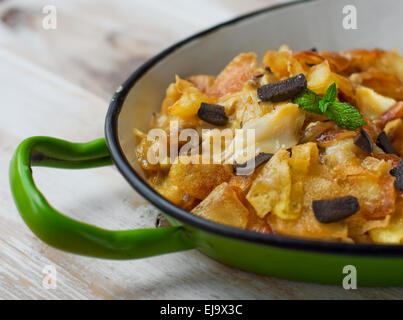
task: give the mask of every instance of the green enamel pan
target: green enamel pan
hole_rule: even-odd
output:
[[[216,74],[239,52],[256,51],[260,56],[269,48],[275,49],[285,43],[295,50],[302,50],[316,47],[321,50],[340,50],[358,47],[371,48],[375,46],[390,49],[401,46],[400,33],[391,31],[403,29],[403,21],[399,13],[403,11],[403,2],[391,0],[379,1],[375,0],[345,1],[318,0],[295,2],[258,11],[232,20],[202,32],[178,43],[154,57],[133,73],[114,94],[106,117],[105,128],[106,137],[86,143],[73,143],[49,137],[32,137],[25,140],[18,146],[10,166],[10,184],[16,205],[24,220],[34,233],[47,244],[65,251],[98,258],[115,259],[134,259],[186,250],[194,248],[223,263],[244,270],[265,275],[303,281],[341,285],[345,275],[342,269],[350,264],[357,269],[358,285],[385,286],[403,285],[403,246],[392,245],[352,244],[309,240],[262,234],[221,225],[193,215],[179,208],[155,192],[146,182],[137,162],[134,151],[136,144],[133,134],[133,127],[146,131],[153,112],[158,111],[167,86],[173,81],[175,74],[185,77],[194,74]],[[76,221],[60,213],[49,204],[44,196],[36,187],[32,177],[31,166],[42,166],[73,169],[88,168],[114,164],[133,188],[163,213],[171,223],[171,227],[117,231],[106,230]],[[357,29],[345,29],[343,22],[346,5],[354,5],[357,13]]]

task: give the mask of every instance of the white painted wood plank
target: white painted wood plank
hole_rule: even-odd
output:
[[[88,0],[72,0],[68,1],[56,0],[49,1],[39,0],[16,0],[0,3],[0,17],[3,22],[0,26],[0,44],[16,54],[29,59],[92,91],[105,99],[109,99],[113,91],[135,69],[153,55],[177,41],[205,28],[245,12],[280,2],[285,0],[259,0],[237,1],[223,0],[218,1],[210,0],[191,1],[187,0],[153,0],[149,1],[137,0],[128,1]],[[58,21],[57,30],[43,30],[42,25],[42,9],[44,5],[54,5],[57,9]]]

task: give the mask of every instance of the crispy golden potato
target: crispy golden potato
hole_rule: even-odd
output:
[[[394,51],[390,51],[386,52],[385,56],[387,56],[382,60],[380,62],[381,66],[378,66],[380,69],[393,74],[397,76],[400,80],[401,81],[403,81],[403,57],[399,55],[398,51],[396,50],[392,50]]]
[[[332,71],[336,73],[343,73],[350,65],[350,64],[349,60],[338,53],[337,52],[321,51],[320,56],[327,60]]]
[[[305,210],[299,219],[291,220],[282,219],[275,215],[271,214],[267,216],[267,222],[270,226],[274,234],[296,237],[326,240],[337,240],[346,239],[348,236],[348,229],[346,223],[337,223],[323,224],[319,222],[315,217],[312,210]]]
[[[281,79],[289,77],[289,64],[292,57],[292,53],[287,46],[283,46],[277,51],[272,51],[270,50],[266,52],[263,58],[263,64],[269,67],[271,71],[275,74],[277,78]]]
[[[390,161],[391,165],[391,168],[395,168],[398,164],[400,160],[401,160],[399,156],[392,154],[379,154],[371,153],[370,156],[376,159],[381,160],[388,162]]]
[[[224,69],[217,77],[215,81],[211,87],[207,91],[208,94],[212,96],[220,97],[226,94],[239,91],[243,88],[244,83],[251,78],[256,68],[257,63],[256,54],[254,53],[243,53],[234,58]]]
[[[291,158],[289,159],[289,163],[291,167],[293,174],[301,173],[303,174],[307,174],[312,166],[316,166],[319,162],[319,151],[316,143],[312,142],[307,143],[298,145],[291,148]]]
[[[177,116],[185,120],[197,120],[197,112],[202,102],[207,102],[205,103],[213,102],[213,100],[194,86],[191,82],[181,79],[178,76],[175,86],[176,86],[176,90],[173,94],[173,98],[168,100],[169,102],[174,101],[175,102],[168,106],[167,109],[168,114],[171,115]],[[177,97],[177,100],[173,100]]]
[[[396,140],[394,139],[395,135],[396,134],[397,134],[401,127],[403,123],[403,121],[401,118],[397,118],[386,123],[386,124],[383,130],[391,141]]]
[[[366,219],[371,220],[381,219],[394,212],[395,192],[393,185],[394,179],[393,177],[386,177],[382,178],[378,177],[373,173],[363,171],[362,175],[353,175],[348,177],[339,183],[344,187],[346,194],[357,197],[359,200],[361,210],[360,211]]]
[[[383,96],[377,93],[373,90],[366,87],[361,86],[356,89],[356,94],[357,106],[361,113],[367,117],[371,120],[375,120],[392,107],[396,102],[394,99]]]
[[[304,181],[310,168],[318,163],[318,150],[315,143],[310,142],[306,144],[296,146],[292,148],[292,156],[290,157],[289,152],[285,150],[279,150],[265,166],[254,181],[246,197],[255,209],[258,216],[262,218],[269,212],[278,216],[283,219],[295,219],[300,215],[302,208],[304,189]]]
[[[344,71],[349,74],[356,72],[368,70],[368,69],[377,65],[381,64],[381,60],[385,58],[386,54],[385,50],[376,49],[372,50],[360,49],[355,49],[351,50],[341,51],[340,55],[347,59],[349,61],[349,65],[347,70]]]
[[[401,57],[397,51],[386,51],[379,49],[370,50],[360,49],[355,49],[353,50],[343,51],[339,53],[344,57],[349,60],[349,67],[343,72],[348,75],[359,72],[364,72],[372,68],[374,68],[395,75],[403,82],[403,57]]]
[[[302,236],[313,238],[339,239],[349,237],[355,237],[363,234],[372,229],[387,225],[389,221],[390,214],[394,212],[394,190],[390,189],[393,178],[390,177],[385,183],[385,178],[390,167],[386,162],[374,159],[367,161],[366,166],[357,166],[355,170],[348,166],[349,170],[341,164],[335,171],[328,167],[318,165],[313,167],[311,172],[303,178],[304,184],[303,202],[304,206],[300,218],[295,220],[286,220],[272,214],[268,215],[267,220],[274,232],[285,235]],[[346,220],[329,224],[322,224],[318,222],[314,216],[312,209],[312,200],[327,198],[330,192],[333,197],[352,195],[358,198],[360,204],[361,210]]]
[[[182,188],[174,183],[173,183],[171,179],[165,177],[165,179],[156,181],[153,185],[157,192],[170,201],[176,205],[179,206],[185,210],[190,210],[198,203],[198,199],[192,196]]]
[[[288,151],[282,149],[277,152],[266,164],[254,181],[246,197],[256,211],[256,214],[261,218],[263,218],[270,212],[284,219],[296,218],[290,214],[291,173],[291,170],[288,161],[290,156]]]
[[[244,229],[247,225],[249,212],[239,199],[236,192],[234,190],[228,183],[223,183],[218,186],[199,204],[191,211],[195,215],[223,224]]]
[[[337,196],[341,191],[337,186],[329,168],[323,166],[315,165],[315,151],[312,164],[310,160],[310,168],[309,173],[302,176],[304,186],[304,190],[302,194],[302,208],[300,216],[296,219],[284,219],[277,215],[272,214],[267,215],[267,220],[274,233],[283,235],[316,239],[338,240],[347,238],[348,234],[347,224],[343,221],[335,223],[325,224],[319,222],[315,217],[312,208],[312,200],[322,199],[329,196],[329,190],[332,190],[332,196]]]
[[[290,77],[294,76],[298,74],[303,74],[306,76],[309,70],[309,68],[308,68],[302,64],[297,60],[293,58],[291,58],[289,63],[288,66],[288,72]]]
[[[375,220],[368,220],[362,212],[360,212],[346,219],[346,223],[348,227],[348,236],[353,239],[360,237],[366,234],[371,230],[378,228],[386,227],[390,223],[391,217],[390,215],[387,215],[383,218]]]
[[[299,61],[299,62],[309,66],[316,65],[321,63],[325,60],[327,60],[332,71],[337,73],[341,73],[349,67],[349,60],[336,52],[322,51],[320,53],[312,51],[299,51],[301,52],[293,53],[293,57]]]
[[[182,94],[186,87],[191,86],[191,83],[180,79],[177,75],[175,83],[171,83],[168,87],[166,91],[166,95],[162,103],[161,112],[162,114],[166,114],[168,112],[168,108],[172,106],[177,100],[179,100],[182,95]]]
[[[240,190],[243,194],[247,193],[253,181],[257,175],[260,170],[259,168],[253,171],[253,173],[249,175],[236,175],[231,178],[228,182],[228,183],[232,188]]]
[[[332,73],[329,64],[327,60],[326,60],[321,63],[312,67],[309,73],[307,78],[308,88],[320,95],[323,95],[326,91],[330,84],[331,84],[335,81],[332,78]]]
[[[293,57],[301,63],[308,65],[314,65],[322,63],[325,59],[317,52],[311,51],[300,51],[293,54]]]
[[[403,117],[403,102],[399,101],[394,105],[382,114],[375,122],[381,130],[382,129],[383,129],[388,122],[394,120],[398,119]]]
[[[268,163],[264,167],[254,181],[246,197],[255,209],[258,216],[262,218],[269,212],[278,216],[283,219],[295,219],[300,215],[304,190],[304,179],[310,167],[318,162],[318,150],[315,143],[307,143],[307,144],[296,146],[292,148],[292,157],[290,158],[289,152],[285,150],[278,151]]]
[[[321,135],[315,140],[319,148],[327,148],[338,144],[342,141],[353,138],[356,136],[356,132],[348,130],[341,129],[335,126]],[[350,140],[349,143],[354,150],[356,148],[352,146],[352,140]],[[323,155],[326,156],[325,152]],[[331,150],[333,149],[329,149],[329,151]],[[346,142],[341,142],[344,143]]]
[[[291,177],[292,183],[290,199],[290,208],[289,208],[291,215],[296,217],[300,216],[303,209],[304,198],[305,188],[305,183],[306,177],[309,173],[319,162],[319,151],[316,144],[312,142],[307,142],[309,143],[299,145],[292,147],[291,152],[291,156],[288,162],[291,170]]]
[[[331,163],[332,170],[337,180],[338,186],[334,186],[336,191],[339,187],[342,195],[351,195],[358,198],[360,205],[360,212],[366,219],[371,220],[380,219],[394,213],[395,207],[395,203],[396,193],[393,185],[394,179],[389,173],[392,163],[391,161],[384,161],[370,156],[365,158],[361,162],[355,158],[350,158],[350,161],[343,161],[341,157],[338,164],[335,162]],[[348,149],[348,158],[354,150]],[[341,151],[347,154],[345,150]]]
[[[396,100],[403,100],[403,83],[397,76],[387,72],[377,69],[371,68],[364,72],[354,74],[349,77],[354,84],[358,84],[372,89],[376,92],[384,96],[392,98]]]
[[[395,149],[399,155],[403,155],[403,123],[402,125],[403,119],[399,118],[392,121],[388,122],[384,129],[392,143]]]
[[[195,75],[197,76],[192,76],[186,79],[188,81],[195,85],[201,92],[206,93],[214,83],[215,81],[215,77],[210,75]]]
[[[353,85],[348,78],[345,77],[336,73],[332,72],[331,75],[331,82],[335,82],[337,86],[338,94],[338,99],[343,102],[347,102],[355,106],[356,104],[355,89]]]
[[[246,84],[242,90],[242,91],[234,93],[233,94],[224,96],[218,99],[217,104],[221,105],[225,107],[226,114],[230,116],[233,115],[233,119],[230,127],[238,129],[242,127],[245,123],[251,120],[258,118],[264,114],[272,110],[273,104],[271,103],[260,103],[257,96],[256,88],[250,85]]]
[[[315,141],[322,135],[327,131],[334,127],[335,123],[332,121],[313,121],[315,122],[310,122],[303,131],[299,142],[301,143],[305,143]]]
[[[141,139],[140,143],[137,145],[136,150],[136,154],[138,161],[140,165],[143,170],[158,170],[159,166],[159,164],[151,164],[147,159],[147,153],[149,149],[152,145],[153,143],[152,141],[148,141],[146,137],[142,139]]]
[[[369,231],[370,236],[372,240],[376,243],[387,244],[401,244],[403,240],[403,204],[401,200],[397,203],[397,209],[390,222],[387,226],[382,227],[373,229]]]
[[[250,208],[250,213],[248,219],[248,223],[246,229],[248,229],[256,232],[268,234],[273,234],[273,231],[271,227],[266,221],[266,219],[262,219],[257,216],[253,211],[253,207],[251,210]]]
[[[177,163],[172,164],[171,168],[169,171],[168,178],[171,185],[179,186],[178,188],[188,193],[194,198],[202,200],[217,186],[224,182],[229,181],[233,176],[233,170],[231,165],[213,164],[201,164],[201,156],[199,159],[199,164],[189,163],[190,157],[186,156],[180,156]]]

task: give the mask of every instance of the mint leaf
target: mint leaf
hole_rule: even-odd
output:
[[[366,124],[361,115],[357,109],[351,105],[347,103],[335,101],[329,105],[327,110],[324,114],[330,119],[334,121],[340,127],[347,129],[356,129]]]
[[[328,107],[331,102],[327,101],[323,99],[322,98],[319,102],[319,108],[322,113],[326,112],[326,111]]]
[[[293,103],[299,105],[299,107],[306,111],[326,115],[329,119],[334,121],[340,127],[347,129],[356,129],[366,124],[358,110],[353,106],[347,103],[335,101],[337,94],[337,88],[335,83],[332,83],[328,88],[323,98],[322,98],[314,92],[308,89],[306,89],[299,94],[293,99]]]
[[[337,96],[337,90],[336,83],[332,83],[328,88],[325,94],[319,103],[319,108],[322,113],[325,113],[330,103],[334,102]]]
[[[298,104],[301,108],[309,112],[317,113],[321,114],[322,113],[320,109],[319,108],[319,102],[321,98],[314,92],[308,89],[305,89],[294,98],[293,101],[294,104]]]
[[[336,84],[334,81],[328,88],[324,96],[323,97],[324,100],[330,102],[334,102],[337,96],[337,89]]]

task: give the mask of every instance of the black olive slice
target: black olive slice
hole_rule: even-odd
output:
[[[273,155],[274,154],[268,153],[261,152],[263,153],[259,153],[254,159],[254,167],[250,169],[252,170],[252,171],[258,167],[265,162],[269,160],[270,160]],[[239,168],[246,168],[250,160],[248,161],[243,163],[237,164],[238,163],[233,164],[233,168],[236,174]]]
[[[394,182],[394,186],[396,190],[403,191],[403,176],[399,175],[401,176],[397,176],[395,181]]]
[[[397,155],[397,153],[389,139],[384,131],[382,131],[378,136],[376,141],[376,145],[380,148],[386,153],[389,154],[393,154]]]
[[[258,98],[262,101],[267,101],[278,102],[293,98],[295,96],[303,90],[307,88],[307,81],[303,73],[298,75],[291,77],[287,79],[272,83],[267,84],[257,89]]]
[[[222,126],[227,124],[229,119],[228,118],[225,112],[225,110],[224,106],[213,104],[203,103],[202,102],[197,114],[199,118],[208,123],[219,126]]]
[[[401,160],[396,167],[390,170],[390,174],[393,176],[397,177],[398,176],[403,175],[403,161]]]
[[[357,135],[354,140],[354,144],[363,150],[369,153],[371,153],[373,148],[373,144],[372,141],[369,136],[365,130],[361,128],[359,133]]]
[[[310,51],[315,52],[317,52],[318,51],[316,47],[312,47],[310,50]]]
[[[312,203],[313,210],[316,218],[319,222],[324,223],[330,223],[339,221],[344,219],[352,215],[360,210],[359,202],[357,198],[353,196],[346,196],[337,198],[318,200],[314,200]]]
[[[391,175],[396,177],[396,181],[395,179],[394,184],[395,189],[400,190],[398,191],[403,191],[403,161],[401,160],[398,165],[394,168],[390,170],[390,173]]]

